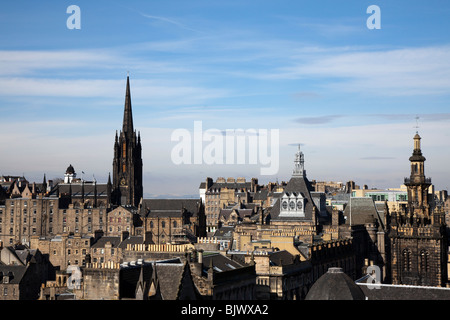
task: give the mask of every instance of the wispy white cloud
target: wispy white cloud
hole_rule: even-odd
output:
[[[349,52],[316,55],[302,61],[291,61],[292,65],[279,68],[279,72],[270,75],[274,78],[297,79],[308,77],[325,79],[323,86],[335,90],[343,90],[347,92],[364,92],[396,96],[400,95],[445,94],[450,93],[450,46],[438,46],[434,47],[411,48],[369,51]]]
[[[301,48],[305,44],[298,42],[279,43],[266,52],[266,68],[256,69],[249,73],[247,69],[231,71],[237,76],[266,81],[283,81],[306,80],[318,82],[316,90],[328,90],[328,92],[339,92],[366,93],[387,96],[400,96],[446,94],[450,94],[450,45],[422,47],[414,47],[396,48],[390,47],[378,48],[357,46],[353,47],[311,46]]]
[[[276,17],[286,23],[288,23],[300,31],[298,32],[314,34],[315,36],[326,37],[340,37],[358,34],[364,32],[364,29],[360,27],[360,21],[356,19],[345,18],[341,17],[338,19],[331,19],[333,18],[324,19],[307,17],[289,16],[284,15],[284,16],[277,15]]]
[[[122,98],[125,90],[125,84],[123,79],[119,80],[91,79],[75,79],[71,80],[67,79],[47,78],[22,78],[0,78],[0,95],[14,97],[66,97],[97,98],[111,99],[111,97]],[[132,94],[133,101],[138,103],[156,107],[162,107],[172,105],[185,105],[206,103],[205,101],[226,95],[227,91],[222,89],[217,89],[170,82],[160,83],[155,80],[138,80],[133,80]]]
[[[326,115],[324,116],[304,117],[299,118],[295,119],[295,122],[302,124],[311,125],[315,125],[326,124],[331,122],[339,118],[343,117],[343,115]]]
[[[103,51],[89,50],[26,50],[22,51],[12,50],[0,50],[0,76],[16,76],[26,74],[34,74],[39,72],[45,74],[43,71],[55,70],[59,69],[66,70],[71,70],[81,68],[88,68],[95,65],[96,69],[101,68],[105,68],[113,62],[119,59]]]
[[[196,30],[185,25],[174,19],[169,18],[161,16],[150,15],[148,14],[140,13],[141,16],[154,20],[161,21],[169,24],[174,25],[180,28],[187,30],[197,32],[201,32],[198,30]]]

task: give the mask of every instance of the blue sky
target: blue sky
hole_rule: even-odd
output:
[[[168,1],[21,1],[0,3],[0,110],[2,122],[0,129],[0,174],[23,174],[31,181],[40,181],[45,172],[48,178],[61,177],[70,163],[79,172],[105,183],[112,166],[114,132],[121,128],[127,70],[130,74],[135,128],[142,133],[145,190],[148,195],[167,194],[184,195],[197,193],[198,185],[207,177],[257,177],[261,182],[289,180],[297,144],[302,144],[308,179],[343,181],[354,180],[358,184],[381,188],[398,187],[409,173],[409,162],[417,115],[426,163],[426,174],[433,179],[437,189],[448,189],[450,150],[450,38],[450,3],[444,0],[418,1],[349,0],[293,1]],[[275,175],[261,176],[260,165],[175,165],[171,159],[171,151],[175,145],[170,136],[177,129],[193,130],[195,121],[202,121],[203,129],[279,129],[279,170]],[[381,30],[369,30],[366,25],[369,5],[378,5],[381,11]],[[69,5],[80,6],[81,30],[69,30],[66,25]]]

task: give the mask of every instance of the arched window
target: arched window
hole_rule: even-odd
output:
[[[429,254],[427,250],[421,250],[420,255],[420,271],[423,273],[425,273],[429,272]]]
[[[177,226],[177,225],[176,221],[173,221],[173,228],[176,228]]]
[[[411,271],[411,251],[408,249],[404,249],[402,252],[402,258],[403,270],[406,271]]]

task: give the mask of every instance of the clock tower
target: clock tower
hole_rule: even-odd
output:
[[[114,205],[131,205],[137,207],[143,195],[142,172],[142,150],[140,137],[140,133],[137,134],[133,127],[133,122],[131,100],[129,75],[127,78],[123,123],[122,129],[119,134],[116,132],[114,147],[113,174],[113,184],[112,201]]]

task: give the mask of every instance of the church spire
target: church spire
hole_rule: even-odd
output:
[[[127,77],[126,91],[125,100],[124,112],[123,123],[123,127],[122,132],[132,134],[134,130],[133,127],[132,107],[131,102],[130,83],[129,78],[129,74]]]
[[[142,196],[142,152],[140,142],[134,129],[133,124],[129,75],[127,75],[126,91],[125,100],[123,122],[123,127],[119,135],[116,134],[114,146],[114,152],[112,182],[112,195],[113,203],[117,205],[129,205],[138,206],[140,200]]]

